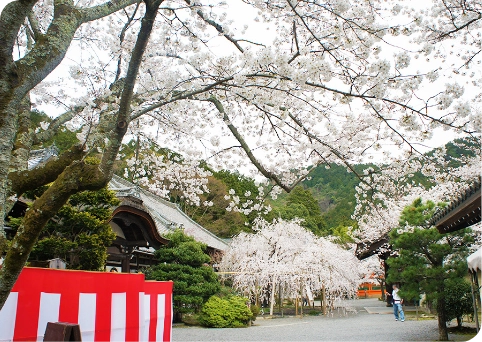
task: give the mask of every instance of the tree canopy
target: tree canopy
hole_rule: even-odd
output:
[[[424,203],[418,199],[404,209],[400,218],[400,228],[393,230],[390,234],[390,241],[397,255],[388,259],[389,269],[387,283],[401,283],[400,291],[402,296],[407,300],[419,299],[420,294],[425,294],[428,301],[436,304],[440,340],[448,340],[448,336],[446,323],[449,319],[446,313],[447,308],[445,303],[446,295],[446,284],[456,279],[461,278],[467,273],[466,258],[473,238],[468,229],[441,235],[435,227],[425,228],[426,220],[432,216],[435,205],[432,201]]]
[[[346,250],[325,238],[315,236],[312,232],[301,226],[298,220],[287,221],[282,219],[278,219],[271,222],[259,221],[255,233],[241,233],[233,239],[220,264],[220,270],[228,273],[233,280],[233,287],[245,295],[253,299],[257,298],[269,300],[272,314],[275,293],[281,288],[284,295],[288,298],[294,298],[301,294],[300,289],[308,289],[313,293],[320,293],[324,287],[330,302],[338,298],[354,296],[365,271],[352,251]]]
[[[177,320],[180,320],[183,313],[191,313],[199,311],[204,303],[213,295],[220,290],[220,284],[211,266],[208,265],[210,258],[205,252],[207,246],[186,235],[180,230],[176,230],[165,237],[170,240],[167,245],[162,247],[154,253],[160,264],[151,267],[146,270],[146,279],[165,281],[169,280],[174,282],[173,293],[173,307]]]
[[[479,2],[448,0],[403,5],[396,1],[331,0],[326,2],[270,0],[266,1],[116,0],[19,0],[6,3],[0,16],[0,199],[0,250],[5,259],[0,274],[0,307],[4,303],[42,229],[73,194],[86,190],[101,189],[109,182],[124,139],[139,131],[179,154],[194,172],[174,171],[176,166],[166,170],[164,158],[159,160],[162,170],[185,180],[200,180],[197,173],[200,158],[216,167],[233,171],[246,169],[267,180],[267,190],[259,191],[259,198],[279,193],[278,187],[290,191],[309,173],[308,166],[339,163],[352,170],[352,163],[379,155],[384,159],[396,161],[391,168],[397,174],[414,172],[407,165],[441,129],[473,139],[480,146],[478,105],[480,101],[480,40],[476,34],[480,28],[481,10]],[[64,128],[76,132],[78,141],[58,157],[38,169],[28,170],[28,152]],[[3,221],[16,196],[45,184],[52,184],[32,205],[11,245],[7,248]],[[53,120],[42,124],[42,130],[31,130],[31,110],[42,105]],[[434,177],[446,173],[443,162],[435,157],[425,157],[423,168]],[[367,192],[390,191],[389,183],[371,184],[379,171],[368,170],[364,182]],[[233,209],[265,212],[266,206],[248,202],[233,202]],[[475,153],[474,161],[465,160],[462,164],[480,170],[480,153]],[[156,185],[164,192],[163,184],[161,176]],[[468,172],[457,176],[469,182]],[[96,155],[100,162],[84,157]]]
[[[86,191],[73,195],[66,204],[58,212],[53,219],[47,223],[30,255],[30,260],[46,260],[56,258],[61,258],[67,262],[67,267],[72,269],[93,270],[103,270],[107,259],[107,249],[116,237],[108,222],[111,218],[113,207],[120,203],[113,192],[104,188],[97,191]]]

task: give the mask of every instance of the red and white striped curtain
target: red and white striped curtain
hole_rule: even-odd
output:
[[[172,325],[172,282],[145,281],[144,274],[134,274],[61,270],[37,268],[24,268],[0,313],[0,341],[43,341],[47,322],[65,322],[79,324],[83,341],[170,341]]]

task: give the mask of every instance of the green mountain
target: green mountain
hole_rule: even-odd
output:
[[[304,219],[302,225],[318,236],[334,235],[338,236],[340,242],[350,241],[346,228],[350,226],[357,227],[357,222],[351,218],[355,208],[355,189],[360,181],[357,174],[362,174],[364,169],[375,166],[371,164],[360,164],[352,166],[355,172],[347,171],[347,166],[334,164],[319,166],[311,170],[309,177],[289,193],[281,193],[276,200],[267,200],[273,210],[265,218],[270,221],[275,218],[292,219],[296,217]],[[209,193],[201,195],[202,202],[210,200],[214,204],[209,207],[199,207],[186,204],[174,191],[171,195],[171,201],[179,204],[184,211],[200,224],[218,236],[224,238],[232,237],[242,231],[250,231],[251,224],[256,216],[257,212],[245,213],[225,210],[229,205],[229,200],[225,199],[225,195],[232,189],[245,201],[250,198],[254,200],[259,193],[254,180],[235,172],[225,171],[215,172],[211,170],[213,174],[208,183]],[[462,156],[470,156],[472,152],[466,147],[475,147],[473,143],[461,140],[457,140],[446,145],[447,154],[446,159],[453,166],[458,166],[458,158]],[[125,145],[123,150],[124,158],[131,157],[137,153],[136,143],[132,141]],[[422,174],[417,173],[410,180],[428,187],[432,185]],[[165,149],[155,149],[150,146],[151,153],[164,156],[173,155],[181,160],[180,156]],[[126,161],[120,160],[116,172],[122,176]],[[149,174],[149,165],[143,165],[144,170]],[[243,194],[250,194],[247,199]],[[208,165],[203,166],[210,170]],[[428,155],[435,153],[431,151]]]

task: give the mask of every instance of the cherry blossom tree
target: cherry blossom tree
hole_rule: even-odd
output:
[[[363,276],[363,269],[360,262],[355,257],[353,251],[346,250],[324,238],[316,237],[312,232],[301,226],[299,220],[287,221],[280,219],[269,223],[263,220],[258,220],[255,234],[241,233],[233,239],[220,264],[220,270],[229,274],[233,281],[233,286],[245,295],[252,298],[268,299],[270,303],[270,314],[273,315],[273,309],[275,294],[281,291],[284,297],[291,298],[298,298],[306,289],[315,294],[320,293],[324,288],[326,297],[331,303],[338,298],[355,296],[359,284]]]
[[[308,167],[332,162],[343,163],[350,170],[352,164],[380,152],[386,162],[395,157],[401,164],[412,155],[421,156],[423,144],[442,128],[480,142],[475,134],[480,125],[479,105],[480,61],[480,4],[475,1],[436,1],[421,8],[402,6],[395,1],[307,0],[252,0],[221,2],[210,0],[18,0],[9,2],[3,9],[0,18],[0,231],[0,252],[6,255],[0,274],[0,308],[5,301],[43,226],[74,192],[102,188],[109,181],[123,139],[141,133],[182,155],[187,161],[203,159],[215,167],[233,170],[246,168],[249,164],[273,186],[289,191],[309,173]],[[58,129],[79,129],[79,143],[39,168],[27,170],[28,152],[47,141]],[[49,183],[53,184],[31,207],[13,242],[7,247],[2,221],[16,198],[25,191]],[[44,108],[54,120],[38,132],[30,128],[31,108]],[[231,207],[244,211],[251,204],[248,198]],[[248,16],[233,15],[233,8],[237,9],[250,11]],[[424,165],[428,165],[431,158],[425,156]],[[254,210],[268,210],[262,204]],[[256,33],[251,35],[250,28],[255,26]],[[160,190],[164,178],[159,177]]]
[[[430,200],[436,203],[445,202],[450,203],[475,182],[480,180],[480,170],[482,163],[480,145],[475,145],[467,149],[473,154],[456,158],[447,158],[444,148],[435,151],[433,159],[438,161],[433,164],[427,164],[418,158],[408,158],[403,161],[395,162],[376,173],[366,170],[366,174],[357,189],[357,205],[354,215],[357,219],[359,224],[359,229],[352,232],[359,242],[375,241],[387,236],[390,231],[399,227],[399,219],[402,212],[405,208],[418,198],[426,201]],[[432,181],[432,185],[427,187],[411,180],[416,172],[421,173],[427,179]],[[473,229],[480,232],[480,224]],[[455,166],[450,166],[456,161]]]
[[[385,278],[385,273],[384,262],[377,256],[375,255],[362,260],[362,266],[364,270],[364,276],[362,282],[367,283],[377,284],[381,287],[382,291],[382,298],[385,298],[384,288]]]

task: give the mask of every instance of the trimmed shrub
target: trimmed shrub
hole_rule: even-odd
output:
[[[467,280],[458,278],[460,279],[447,279],[445,282],[445,287],[444,291],[446,316],[447,321],[450,321],[455,318],[457,319],[457,325],[460,327],[462,324],[462,317],[465,315],[469,315],[473,314],[473,306],[471,288],[471,284]]]
[[[252,313],[253,317],[252,316],[251,321],[255,321],[260,312],[260,307],[254,304],[251,304],[250,307],[250,309]]]
[[[204,326],[218,328],[239,327],[243,327],[248,325],[253,315],[250,309],[247,305],[248,299],[243,297],[235,296],[230,296],[223,298],[216,296],[212,296],[204,305],[199,316],[199,322]]]

